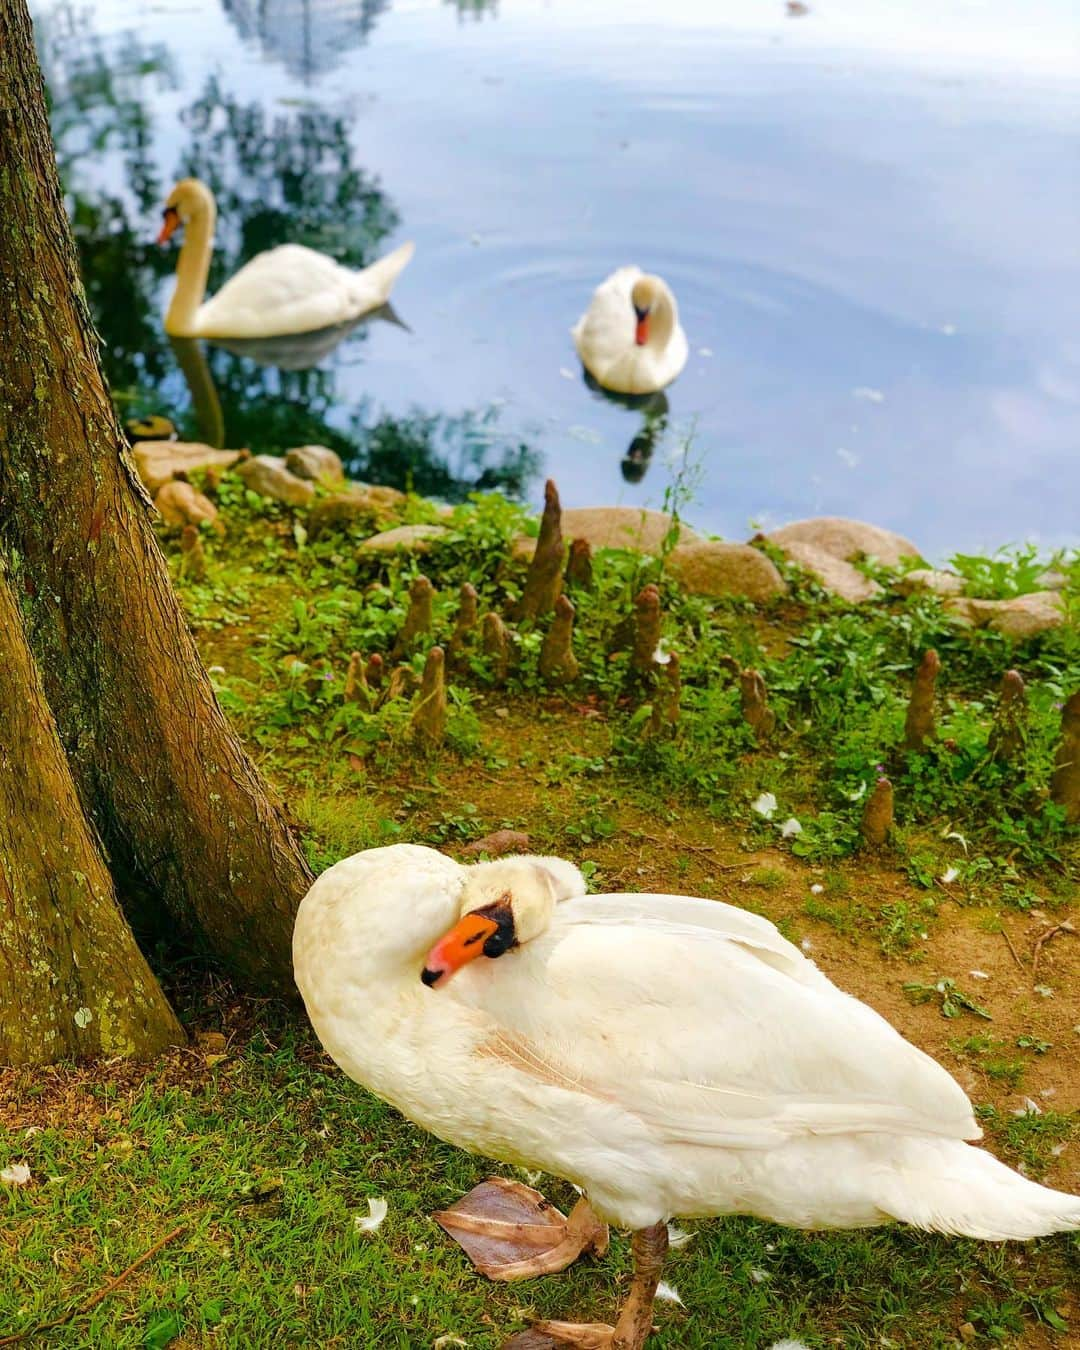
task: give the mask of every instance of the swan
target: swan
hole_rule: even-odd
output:
[[[163,323],[170,336],[226,339],[261,338],[313,332],[351,322],[386,303],[395,280],[414,254],[414,244],[408,242],[361,271],[349,270],[326,256],[303,246],[286,244],[257,255],[207,300],[205,290],[212,252],[217,205],[209,188],[195,177],[178,181],[166,201],[158,243],[162,246],[181,225],[185,232],[177,266],[177,283]]]
[[[968,1098],[950,1074],[871,1009],[838,989],[764,918],[717,901],[658,894],[586,895],[582,874],[562,859],[520,857],[466,866],[418,845],[394,845],[357,853],[322,873],[299,906],[294,935],[294,970],[311,1022],[327,1052],[345,1073],[442,1139],[474,1153],[558,1175],[578,1185],[599,1218],[632,1230],[635,1274],[617,1325],[546,1323],[539,1328],[559,1344],[639,1350],[648,1333],[670,1218],[743,1213],[802,1228],[850,1228],[901,1220],[920,1228],[990,1240],[1021,1239],[1080,1227],[1080,1200],[1027,1180],[972,1143],[982,1135]],[[480,1267],[502,1279],[563,1267],[583,1248],[604,1249],[580,1204],[564,1223],[529,1215],[515,1182],[484,1183],[440,1219]]]
[[[680,374],[688,358],[688,340],[678,321],[677,305],[671,291],[661,277],[643,274],[636,265],[617,269],[596,289],[588,308],[571,331],[581,363],[603,389],[625,394],[651,394],[665,387]]]

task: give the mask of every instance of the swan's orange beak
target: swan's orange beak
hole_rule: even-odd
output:
[[[636,345],[643,346],[648,342],[650,310],[639,310],[635,308],[637,319],[635,338]]]
[[[156,241],[159,246],[164,245],[170,238],[180,224],[179,214],[175,208],[168,207],[164,209],[162,226]]]
[[[499,922],[478,912],[469,912],[436,943],[427,955],[421,975],[422,982],[430,987],[440,987],[465,965],[484,953],[485,942],[499,931]]]

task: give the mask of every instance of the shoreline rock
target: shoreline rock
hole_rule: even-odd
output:
[[[946,602],[946,610],[963,624],[978,628],[986,627],[1016,641],[1024,640],[1063,625],[1067,616],[1061,593],[1054,591],[1039,591],[1002,600],[985,600],[966,597],[954,597]]]
[[[789,562],[795,563],[816,578],[823,588],[839,598],[852,603],[861,603],[880,594],[882,589],[877,583],[863,574],[849,562],[807,542],[800,540],[790,540],[782,549]]]
[[[872,558],[889,567],[900,567],[905,560],[919,560],[922,552],[910,541],[896,533],[868,523],[848,518],[827,516],[794,521],[756,539],[763,538],[781,550],[787,558],[811,573],[826,590],[851,603],[861,603],[880,594],[882,588],[851,565],[854,560],[864,557]]]
[[[288,450],[284,458],[285,467],[297,477],[331,487],[344,484],[345,479],[344,465],[339,455],[333,450],[321,445],[306,445]]]
[[[238,466],[236,471],[249,489],[263,496],[295,506],[308,505],[315,499],[314,483],[298,477],[288,469],[284,458],[270,455],[258,455],[244,461]]]
[[[807,545],[848,563],[862,556],[873,558],[888,567],[900,567],[905,559],[921,560],[921,551],[909,540],[892,531],[855,519],[827,516],[790,522],[765,536],[769,542],[787,552],[791,545]]]
[[[667,558],[667,571],[688,593],[713,597],[740,596],[760,604],[787,593],[788,587],[772,561],[761,551],[748,544],[708,540],[699,540],[679,544]]]
[[[224,533],[224,528],[218,517],[218,511],[213,502],[183,479],[172,479],[163,484],[154,498],[154,503],[163,521],[171,527],[197,526],[204,521],[211,523],[218,533]]]
[[[452,532],[445,527],[433,524],[409,524],[400,526],[375,534],[360,543],[359,553],[374,553],[404,551],[426,553],[440,540]]]
[[[894,588],[898,593],[906,596],[921,592],[928,592],[943,596],[961,596],[967,586],[964,578],[953,573],[933,568],[918,568],[906,573],[895,581]]]
[[[175,441],[145,440],[136,442],[130,451],[140,477],[151,496],[155,496],[166,483],[188,473],[214,467],[222,469],[230,468],[249,455],[248,450],[221,450],[202,443]]]

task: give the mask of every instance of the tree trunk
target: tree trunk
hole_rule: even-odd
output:
[[[151,1055],[184,1035],[138,948],[116,902],[108,870],[85,819],[8,583],[0,570],[0,1063],[29,1063],[87,1054]]]
[[[13,585],[22,597],[27,634],[85,812],[105,844],[117,890],[126,902],[133,892],[172,919],[195,945],[215,956],[247,986],[270,992],[291,992],[291,919],[311,876],[279,806],[272,800],[219,708],[172,589],[150,523],[150,506],[134,473],[107,393],[58,184],[26,0],[0,0],[0,265],[0,548],[10,559]]]

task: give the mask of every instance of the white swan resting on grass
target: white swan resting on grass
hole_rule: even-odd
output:
[[[663,894],[586,895],[582,874],[562,859],[520,857],[465,867],[427,847],[397,845],[361,852],[324,872],[300,905],[294,936],[295,976],[319,1039],[344,1072],[442,1139],[477,1154],[554,1174],[577,1184],[602,1218],[634,1231],[636,1275],[616,1328],[546,1323],[548,1333],[568,1344],[639,1348],[646,1338],[670,1218],[742,1213],[801,1228],[850,1228],[899,1220],[923,1229],[990,1240],[1021,1239],[1080,1227],[1080,1199],[1034,1184],[973,1144],[982,1134],[964,1091],[937,1062],[902,1038],[881,1016],[835,986],[766,919],[720,902]],[[509,1183],[502,1183],[494,1203],[459,1209],[459,1241],[504,1253],[483,1267],[500,1278],[562,1267],[526,1259],[543,1247],[544,1234],[522,1199],[516,1241]],[[580,1228],[577,1209],[561,1229],[546,1229],[563,1259]]]

